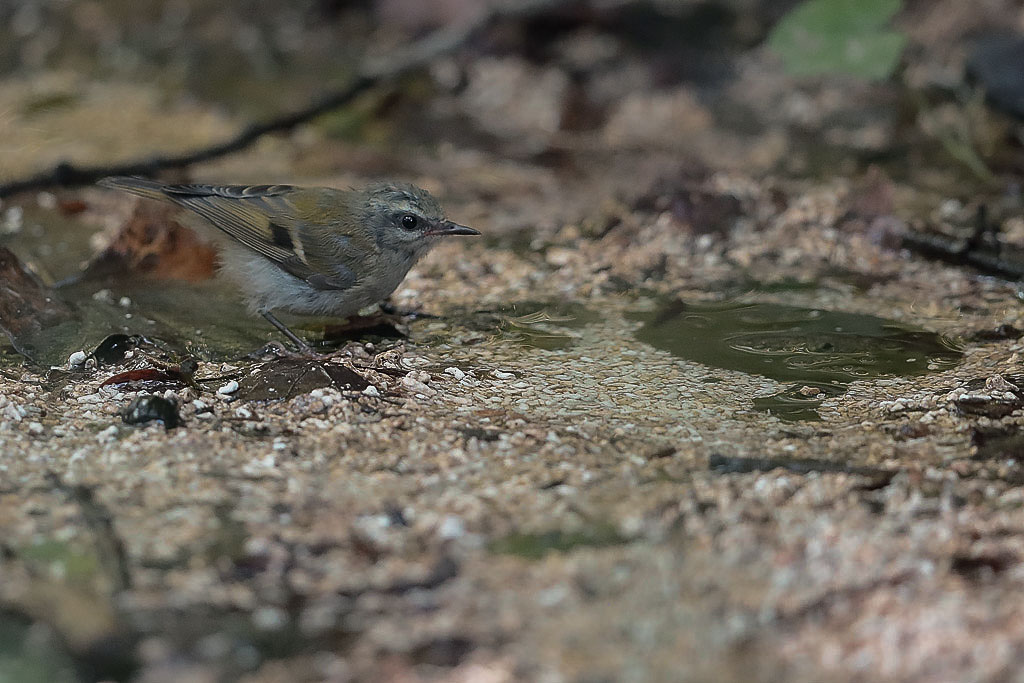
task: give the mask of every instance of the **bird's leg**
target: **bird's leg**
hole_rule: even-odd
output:
[[[289,352],[278,342],[271,342],[271,346],[278,346],[285,356],[289,356],[319,360],[326,360],[345,355],[347,348],[341,348],[329,353],[322,353],[312,348],[272,314],[268,312],[261,313],[266,319],[292,342],[297,348],[297,352]]]
[[[278,320],[273,314],[265,310],[262,314],[274,327],[287,337],[290,341],[294,343],[300,353],[312,356],[317,355],[315,351],[303,340],[295,334],[285,325]]]

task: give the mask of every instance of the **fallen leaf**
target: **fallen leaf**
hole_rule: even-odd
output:
[[[64,303],[32,273],[26,269],[16,256],[6,248],[0,247],[0,326],[18,352],[30,358],[34,358],[39,334],[48,328],[74,319],[74,315],[70,308]]]
[[[341,390],[361,391],[370,385],[366,379],[353,370],[345,366],[313,358],[282,358],[257,365],[248,376],[240,380],[240,387],[235,396],[242,401],[268,401],[290,399],[318,388],[331,387]]]
[[[82,275],[87,278],[101,278],[129,273],[139,273],[159,279],[174,279],[196,282],[211,278],[215,273],[217,258],[215,247],[201,240],[192,230],[181,225],[175,218],[178,212],[172,207],[148,201],[138,203],[131,217],[111,243],[90,262]]]

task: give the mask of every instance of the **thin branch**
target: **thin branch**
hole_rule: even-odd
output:
[[[115,175],[151,175],[163,170],[180,169],[246,149],[264,135],[288,131],[321,115],[346,105],[365,92],[383,83],[396,80],[427,65],[437,58],[457,51],[479,33],[498,21],[533,15],[567,4],[567,0],[510,0],[480,13],[465,23],[440,29],[402,50],[381,59],[367,61],[353,80],[341,89],[326,94],[306,108],[259,123],[251,124],[230,138],[212,145],[181,154],[159,155],[108,165],[79,166],[64,161],[51,169],[29,177],[0,184],[0,199],[21,192],[40,190],[52,187],[73,187],[91,184],[104,177]]]
[[[97,556],[101,565],[104,569],[114,594],[130,589],[133,583],[126,543],[118,533],[114,522],[113,515],[107,507],[95,497],[93,489],[81,484],[71,485],[64,482],[61,477],[54,472],[47,472],[47,479],[52,485],[80,507],[85,524],[93,534]]]
[[[967,241],[936,235],[906,234],[902,236],[901,247],[920,256],[954,265],[974,268],[984,274],[1012,280],[1024,280],[1024,262],[1005,257],[997,252],[979,250]]]

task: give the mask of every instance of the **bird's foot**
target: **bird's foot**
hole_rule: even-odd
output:
[[[266,344],[259,352],[260,357],[271,356],[278,359],[320,362],[340,358],[351,359],[364,347],[358,342],[350,342],[340,347],[332,348],[315,348],[307,345],[303,348],[292,350],[280,342],[273,341]]]

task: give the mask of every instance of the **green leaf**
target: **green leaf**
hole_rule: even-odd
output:
[[[807,0],[789,13],[775,26],[768,40],[768,46],[781,57],[788,72],[796,76],[808,76],[828,74],[848,75],[873,80],[885,79],[894,71],[906,42],[904,34],[889,28],[889,21],[901,9],[902,0]]]

